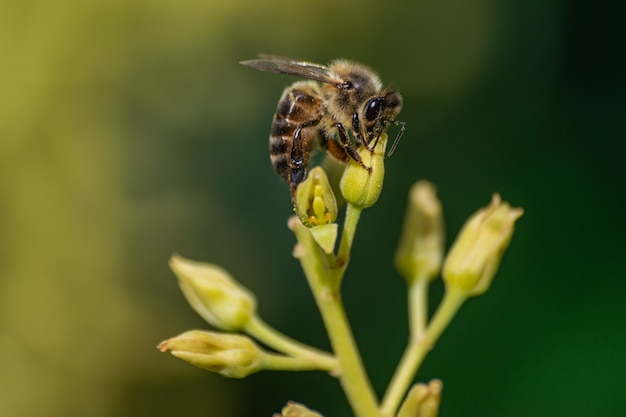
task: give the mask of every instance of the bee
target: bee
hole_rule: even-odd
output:
[[[361,64],[345,60],[335,60],[327,66],[308,62],[261,54],[260,59],[242,61],[241,64],[261,71],[298,76],[308,80],[296,82],[283,91],[273,118],[269,142],[270,158],[274,169],[283,180],[289,184],[294,204],[297,186],[306,179],[307,168],[315,143],[337,160],[346,163],[350,157],[367,170],[372,169],[363,163],[356,149],[362,145],[373,151],[381,135],[391,123],[401,127],[388,154],[392,154],[405,129],[405,123],[394,120],[402,107],[403,102],[400,93],[383,86],[377,74],[369,68]]]

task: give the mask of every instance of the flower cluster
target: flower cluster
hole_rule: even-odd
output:
[[[295,215],[287,223],[298,241],[292,255],[299,260],[326,327],[333,352],[325,352],[292,339],[272,328],[259,317],[255,295],[235,280],[227,271],[215,265],[190,261],[178,256],[172,258],[170,265],[179,280],[181,290],[195,311],[220,332],[192,330],[162,342],[158,348],[201,368],[235,379],[263,370],[323,370],[338,379],[356,417],[436,417],[441,399],[442,383],[438,380],[412,385],[421,363],[464,302],[488,290],[512,237],[515,223],[524,211],[512,207],[495,194],[489,204],[469,217],[447,254],[445,249],[442,207],[433,185],[424,181],[417,182],[411,189],[400,241],[395,254],[395,267],[406,281],[409,304],[409,342],[382,400],[378,401],[370,382],[345,313],[341,297],[341,283],[350,259],[351,248],[362,211],[376,203],[381,193],[384,175],[384,158],[387,136],[383,133],[374,150],[361,147],[358,151],[366,170],[360,163],[349,161],[339,184],[339,190],[333,190],[324,170],[318,167],[311,170],[306,180],[297,187],[295,199]],[[445,293],[433,315],[428,315],[428,285],[440,275],[445,283]],[[300,404],[289,402],[278,417],[322,417],[319,413]],[[339,234],[337,192],[341,193],[346,207],[343,226]]]

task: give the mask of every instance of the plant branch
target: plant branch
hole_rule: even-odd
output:
[[[301,251],[298,255],[304,271],[321,314],[335,355],[339,363],[339,369],[338,378],[354,412],[357,417],[380,417],[377,399],[365,370],[357,347],[342,303],[338,284],[341,280],[347,264],[350,248],[360,213],[360,209],[352,212],[349,207],[339,252],[346,263],[334,266],[328,265],[323,252],[313,239],[309,230],[298,221],[294,221],[290,224],[301,246]]]
[[[266,345],[278,351],[296,358],[305,358],[318,364],[320,368],[328,370],[336,370],[338,363],[336,359],[330,354],[297,341],[281,333],[267,324],[259,316],[254,316],[245,329],[247,333]]]
[[[389,385],[381,406],[381,414],[386,417],[390,417],[394,415],[401,401],[419,368],[423,360],[450,322],[460,307],[466,299],[465,295],[459,291],[453,288],[447,288],[444,297],[427,329],[422,338],[418,339],[411,338],[398,367]]]

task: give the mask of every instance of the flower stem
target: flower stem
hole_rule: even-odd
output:
[[[353,337],[341,299],[339,286],[347,265],[351,245],[361,209],[351,209],[349,204],[339,253],[342,261],[337,265],[329,265],[323,252],[313,239],[309,230],[298,221],[292,221],[290,225],[302,247],[299,258],[319,309],[335,355],[339,364],[338,378],[354,412],[356,417],[380,417],[377,398],[371,385],[362,362],[361,357]]]
[[[387,391],[383,399],[380,411],[383,416],[390,417],[394,415],[401,401],[426,355],[432,348],[439,337],[448,325],[460,307],[466,299],[465,294],[453,288],[447,287],[444,297],[426,331],[420,339],[411,337],[409,344],[391,381]]]
[[[347,265],[354,237],[360,216],[363,209],[362,207],[356,206],[350,203],[347,203],[346,215],[339,249],[337,257],[339,261],[343,263],[343,270]]]
[[[357,417],[380,417],[377,398],[371,386],[350,328],[339,294],[335,292],[331,292],[321,288],[316,298],[334,351],[339,362],[340,369],[339,380]]]
[[[247,333],[266,345],[278,351],[296,358],[305,358],[314,363],[318,363],[318,368],[331,371],[336,369],[338,365],[337,360],[330,354],[292,339],[273,328],[266,323],[259,317],[255,315],[250,321],[245,329]]]
[[[409,286],[408,291],[408,306],[409,314],[410,336],[412,340],[418,340],[422,338],[426,329],[428,305],[428,291],[429,279],[426,277],[416,277]]]
[[[263,368],[267,370],[294,371],[304,371],[317,370],[328,371],[332,373],[336,366],[336,362],[328,363],[321,363],[314,359],[307,357],[293,357],[267,353],[263,354]]]

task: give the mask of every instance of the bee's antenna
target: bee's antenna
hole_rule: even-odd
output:
[[[400,130],[395,139],[388,153],[387,152],[387,157],[389,157],[392,155],[396,148],[405,130],[406,123],[404,122],[396,121],[392,121],[392,123],[396,126],[401,126]]]

